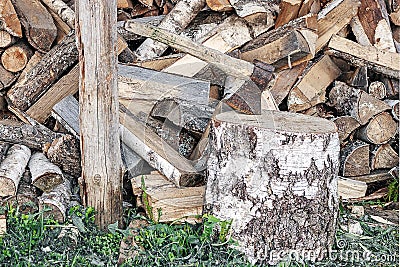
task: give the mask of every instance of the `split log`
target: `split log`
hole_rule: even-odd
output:
[[[393,24],[397,26],[400,26],[400,8],[397,8],[397,10],[391,13],[390,14],[390,19]]]
[[[364,197],[366,194],[368,186],[365,182],[356,180],[354,179],[343,177],[339,177],[338,180],[338,196],[342,198],[343,199],[350,199]]]
[[[55,24],[57,28],[57,36],[55,41],[54,44],[57,44],[61,42],[67,34],[71,31],[71,27],[66,23],[65,23],[63,19],[59,17],[59,15],[49,8],[48,9],[49,12],[53,18]]]
[[[337,189],[337,181],[339,146],[339,141],[334,123],[324,119],[286,112],[268,111],[261,115],[251,116],[228,112],[217,115],[212,121],[211,134],[212,149],[208,164],[208,175],[205,199],[205,212],[209,212],[222,220],[232,220],[232,237],[238,241],[240,250],[244,252],[251,262],[263,265],[276,263],[277,259],[270,252],[274,250],[285,251],[324,251],[333,243],[335,234],[336,212],[338,208]]]
[[[8,150],[10,146],[10,144],[6,142],[0,141],[0,164],[3,161],[6,156]]]
[[[279,7],[280,11],[276,20],[275,24],[275,28],[277,28],[281,26],[298,17],[300,9],[302,5],[303,0],[284,0],[280,2],[280,6]],[[312,2],[310,1],[309,1],[307,2]]]
[[[350,135],[352,133],[358,128],[362,125],[353,117],[351,116],[340,116],[338,117],[337,117],[332,120],[336,125],[338,129],[339,138],[341,143],[343,143]]]
[[[388,180],[391,179],[391,176],[389,172],[380,170],[381,171],[377,170],[376,171],[369,173],[371,174],[356,176],[355,176],[350,179],[353,179],[357,181],[363,182],[367,184],[369,186],[373,184],[380,183]]]
[[[131,148],[151,166],[162,173],[169,180],[173,182],[178,186],[186,186],[195,185],[201,182],[202,175],[195,169],[191,162],[182,156],[162,139],[146,126],[137,121],[129,111],[120,104],[120,121],[123,126],[121,129],[121,139],[127,146]]]
[[[30,149],[24,145],[20,145],[16,144],[9,149],[5,158],[0,165],[0,196],[5,196],[16,195],[17,191],[20,180],[28,163],[31,153]]]
[[[274,12],[278,13],[279,7],[279,1],[272,1],[250,0],[229,0],[230,3],[234,8],[237,15],[251,22],[258,21],[265,21],[272,20],[272,13]]]
[[[387,50],[395,53],[396,49],[393,41],[389,18],[387,13],[385,1],[381,0],[361,0],[361,4],[359,9],[358,16],[362,26],[371,44],[379,49],[383,50]]]
[[[15,84],[7,94],[12,104],[17,108],[24,111],[28,109],[34,102],[36,102],[41,95],[46,92],[51,85],[55,81],[68,69],[78,61],[78,53],[75,41],[75,36],[72,32],[66,36],[63,41],[56,46],[42,58],[40,62],[34,66],[26,77],[27,79]]]
[[[0,29],[4,29],[5,30],[12,35],[16,37],[22,37],[22,31],[21,24],[13,5],[10,0],[1,0],[0,3],[0,20],[1,24]]]
[[[128,8],[132,9],[133,7],[132,1],[130,0],[118,0],[117,3],[117,8],[127,9]],[[148,7],[151,7],[153,3],[153,0],[146,0],[148,1],[141,0],[140,2]]]
[[[320,1],[318,0],[303,0],[301,6],[301,7],[298,13],[298,17],[301,17],[306,15],[310,13],[312,14],[316,14],[320,11],[321,7]]]
[[[363,125],[367,124],[370,119],[374,116],[386,110],[390,109],[390,106],[361,90],[353,88],[348,86],[342,82],[336,81],[332,89],[329,94],[329,105],[333,106],[337,110],[339,115],[348,115],[352,116]]]
[[[0,64],[0,91],[1,91],[8,88],[17,80],[18,76],[18,74],[17,73],[13,73],[7,70]]]
[[[182,32],[206,4],[206,0],[180,0],[175,6],[165,17],[158,26],[161,30],[162,29],[173,32],[178,34]],[[157,57],[164,53],[167,49],[168,45],[163,43],[155,42],[155,40],[149,38],[144,41],[136,50],[135,53],[139,60],[143,60],[152,58]]]
[[[369,143],[376,144],[382,144],[386,143],[393,138],[396,134],[398,130],[398,124],[392,117],[388,112],[382,112],[375,116],[370,120],[368,124],[362,127],[357,131],[356,136],[358,138]]]
[[[144,68],[160,71],[161,71],[167,68],[179,60],[184,57],[184,54],[173,54],[167,56],[159,57],[154,59],[146,60],[138,62],[134,62],[133,65],[138,66]]]
[[[154,170],[150,165],[141,158],[130,148],[126,145],[123,143],[121,143],[121,155],[123,164],[125,169],[128,174],[128,178],[130,179],[139,175],[143,175],[148,174],[153,170]]]
[[[382,99],[386,98],[386,88],[385,84],[379,81],[375,81],[371,83],[368,88],[368,93],[373,96],[377,98],[378,99]]]
[[[207,5],[210,9],[214,11],[223,12],[232,11],[233,9],[232,5],[230,4],[229,0],[206,0]]]
[[[358,9],[360,5],[360,0],[334,0],[322,10],[318,14],[318,23],[317,21],[318,29],[318,39],[316,45],[316,52],[320,51],[328,43],[332,36],[338,34],[344,27],[348,25],[353,17],[357,15]]]
[[[340,162],[341,162],[340,171],[341,175],[347,177],[363,175],[370,173],[369,160],[369,146],[368,144],[358,140],[348,143],[341,149]]]
[[[54,220],[58,221],[59,223],[63,223],[66,218],[66,213],[69,208],[70,203],[71,199],[71,184],[68,179],[64,179],[62,183],[58,185],[48,192],[45,192],[38,198],[39,202],[39,209],[44,211],[45,216],[52,216]]]
[[[10,46],[16,42],[17,40],[17,38],[16,38],[6,31],[4,30],[0,30],[0,48],[6,48]]]
[[[381,81],[385,84],[386,90],[386,96],[389,98],[395,99],[398,98],[400,87],[400,79],[396,79],[384,77],[382,77]]]
[[[289,110],[298,112],[312,107],[320,103],[324,103],[325,101],[326,88],[341,74],[341,71],[328,55],[324,55],[323,57],[313,62],[307,67],[298,81],[291,90],[288,96],[288,100],[287,101]]]
[[[400,79],[400,54],[396,53],[389,52],[384,50],[380,50],[374,47],[366,47],[344,38],[337,36],[332,36],[332,37],[328,45],[329,50],[325,52],[326,54],[335,56],[347,60],[349,64],[357,66],[362,66],[366,65],[370,69],[376,72],[393,78]]]
[[[16,83],[19,83],[24,80],[28,79],[27,76],[28,74],[33,68],[42,58],[44,54],[40,53],[41,52],[36,51],[29,60],[25,67],[22,71],[18,78]]]
[[[28,41],[33,47],[41,52],[46,52],[50,50],[51,46],[55,39],[57,35],[57,29],[53,21],[53,18],[39,0],[11,0],[17,12],[23,26],[25,30],[25,36],[27,37]]]
[[[23,42],[19,42],[19,43],[7,48],[3,53],[1,56],[1,62],[4,68],[9,71],[12,72],[18,72],[24,69],[32,55],[33,55],[33,52],[31,48]]]
[[[119,35],[122,36],[123,39],[127,41],[137,41],[143,39],[143,36],[135,34],[126,30],[125,29],[124,27],[125,21],[118,21],[117,23],[117,27]],[[135,18],[134,20],[141,23],[145,24],[149,24],[154,26],[158,26],[165,16],[161,15],[159,16],[154,16],[139,18]]]
[[[358,16],[354,16],[356,17],[353,17],[350,23],[351,30],[355,37],[357,42],[361,45],[366,46],[372,46],[372,45],[364,29]]]
[[[6,234],[7,232],[7,219],[6,214],[0,214],[0,236],[2,236]]]
[[[56,186],[63,182],[63,176],[61,171],[59,167],[50,162],[44,154],[40,152],[35,152],[31,157],[28,166],[30,170],[32,177],[32,184],[38,188],[45,192],[49,192]]]
[[[204,186],[198,187],[185,187],[177,188],[172,182],[168,181],[165,177],[160,174],[151,174],[144,176],[138,176],[132,179],[132,188],[135,193],[136,198],[138,199],[137,204],[143,207],[149,217],[156,221],[163,222],[175,222],[175,221],[192,223],[199,222],[202,214],[203,201],[205,188]],[[161,215],[158,219],[158,211],[161,210]]]
[[[385,102],[385,103],[392,107],[392,111],[391,111],[393,118],[397,121],[399,121],[400,112],[399,109],[399,100],[392,100],[388,99],[383,101]]]
[[[391,178],[399,179],[399,167],[397,166],[393,168],[389,171],[389,174],[393,177]]]
[[[367,67],[363,66],[359,67],[357,67],[355,71],[351,73],[350,77],[345,81],[349,86],[356,87],[365,91],[367,91],[368,84],[368,80]]]
[[[390,144],[386,144],[378,146],[377,146],[371,150],[370,162],[371,170],[379,169],[392,168],[399,165],[399,156],[397,152],[392,148]]]

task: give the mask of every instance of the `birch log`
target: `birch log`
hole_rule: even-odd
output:
[[[70,203],[71,199],[71,185],[69,179],[64,179],[63,182],[48,192],[43,193],[41,197],[38,198],[39,202],[39,210],[45,210],[45,215],[52,215],[54,219],[60,223],[64,222],[66,218],[66,213]],[[51,209],[46,211],[46,208]]]
[[[171,11],[161,22],[158,27],[178,34],[182,32],[206,4],[206,0],[180,0]],[[168,47],[168,45],[163,43],[157,42],[152,39],[148,38],[143,42],[135,52],[136,55],[139,60],[145,60],[157,57],[164,53]]]
[[[37,152],[32,155],[28,165],[32,175],[32,184],[43,191],[48,192],[58,185],[63,182],[63,176],[61,171],[59,167],[50,162],[44,154],[40,152]]]
[[[5,196],[16,195],[19,183],[19,182],[25,170],[27,164],[31,155],[31,152],[29,148],[25,146],[16,144],[11,147],[8,151],[6,158],[2,162],[0,166],[0,196]]]
[[[212,121],[211,130],[211,139],[212,149],[208,164],[208,178],[206,188],[205,209],[223,220],[233,219],[232,228],[233,233],[232,237],[238,241],[239,247],[249,258],[251,262],[263,265],[277,263],[275,252],[282,256],[291,251],[312,253],[317,256],[331,246],[334,240],[338,206],[337,191],[337,176],[339,165],[339,141],[335,125],[331,122],[320,118],[274,111],[268,111],[261,115],[251,116],[228,112],[217,115]]]

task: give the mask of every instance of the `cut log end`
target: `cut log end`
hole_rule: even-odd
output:
[[[32,51],[27,45],[23,44],[17,44],[6,49],[2,55],[1,56],[1,61],[5,69],[11,72],[18,72],[24,69],[33,53],[32,52]]]
[[[0,196],[11,196],[16,194],[17,189],[15,185],[13,180],[9,178],[4,177],[0,177]]]

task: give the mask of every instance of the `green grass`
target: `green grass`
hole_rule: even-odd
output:
[[[76,206],[69,211],[67,223],[61,225],[51,219],[45,217],[42,212],[27,215],[22,213],[16,208],[8,208],[7,224],[8,228],[6,234],[0,238],[0,266],[116,266],[118,259],[120,241],[128,235],[130,231],[118,229],[115,223],[109,226],[109,231],[105,232],[98,230],[94,223],[94,211],[91,207],[86,209]],[[162,224],[149,220],[149,226],[137,229],[134,241],[144,249],[138,249],[139,253],[123,266],[251,266],[242,254],[233,248],[234,242],[230,239],[229,232],[230,222],[223,222],[212,216],[205,216],[202,224],[193,225],[187,224]],[[399,231],[397,226],[375,226],[367,215],[359,220],[364,232],[361,236],[348,233],[338,229],[337,234],[337,243],[333,248],[337,253],[330,258],[320,262],[305,261],[301,259],[283,262],[277,265],[281,267],[311,266],[397,266],[397,262],[370,260],[373,256],[392,255],[398,259],[399,239]],[[331,258],[339,253],[348,251],[369,256],[371,258],[352,259],[341,257]],[[342,207],[340,219],[341,224],[356,220]],[[133,212],[128,216],[127,220],[138,219],[138,215]],[[60,232],[65,234],[61,239]]]

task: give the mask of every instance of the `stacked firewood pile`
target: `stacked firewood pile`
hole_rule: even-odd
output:
[[[217,114],[232,109],[245,114],[257,114],[266,109],[301,113],[334,121],[337,126],[341,143],[339,193],[343,198],[360,199],[378,189],[372,197],[383,197],[387,193],[386,182],[398,178],[398,140],[400,57],[400,2],[396,0],[285,0],[279,1],[213,0],[173,1],[145,0],[120,0],[118,4],[119,95],[123,167],[127,184],[125,194],[127,200],[135,196],[134,204],[154,213],[148,216],[157,216],[157,210],[162,209],[162,222],[202,212],[205,177],[207,168],[209,120]],[[57,219],[63,221],[70,202],[79,199],[80,172],[78,83],[79,79],[78,52],[75,41],[73,1],[49,0],[0,0],[0,195],[4,203],[18,202],[29,210],[49,205]]]

